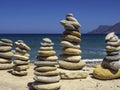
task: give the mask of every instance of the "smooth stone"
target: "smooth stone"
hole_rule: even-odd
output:
[[[0,51],[0,57],[5,58],[11,58],[15,55],[11,52],[7,52],[1,53]]]
[[[51,61],[36,61],[33,63],[37,66],[53,66],[57,65],[57,62]]]
[[[47,38],[43,38],[43,41],[48,43],[52,43],[51,39]]]
[[[11,50],[13,48],[10,46],[0,46],[0,52],[6,52]]]
[[[113,56],[106,56],[105,59],[107,61],[115,61],[120,59],[120,55],[115,55]]]
[[[111,41],[106,42],[107,45],[114,46],[120,46],[120,38],[118,41],[114,42],[109,42]]]
[[[69,13],[65,16],[68,17],[73,17],[73,14],[71,13]]]
[[[21,76],[25,76],[29,73],[26,71],[12,71],[12,74],[15,75]]]
[[[11,63],[13,61],[9,59],[0,58],[0,63]]]
[[[46,83],[54,83],[60,81],[60,76],[59,75],[57,76],[35,76],[32,78],[36,81]]]
[[[82,40],[80,38],[72,35],[63,35],[62,37],[62,41],[68,41],[78,43]]]
[[[72,48],[63,48],[62,51],[63,54],[74,55],[79,55],[83,52],[81,50]]]
[[[6,43],[13,43],[11,40],[7,39],[2,39],[0,40]]]
[[[37,58],[38,60],[42,60],[49,61],[54,61],[58,60],[58,57],[54,55],[55,56],[41,56],[43,57],[39,56]]]
[[[42,72],[39,72],[35,71],[34,74],[38,76],[54,76],[59,75],[59,72],[56,70],[52,71]]]
[[[40,50],[53,50],[53,47],[51,46],[47,46],[49,47],[40,47]]]
[[[14,66],[13,69],[16,71],[27,71],[25,70],[29,69],[29,65],[22,65],[18,66]]]
[[[12,62],[16,65],[26,65],[30,63],[27,61],[28,62],[20,60],[15,60]]]
[[[118,36],[115,35],[112,39],[111,37],[111,40],[108,41],[115,42],[119,40]]]
[[[71,62],[61,61],[58,62],[61,68],[67,69],[70,70],[76,70],[81,69],[87,64],[85,62],[81,60],[80,62],[75,63]]]
[[[70,30],[76,30],[76,28],[71,24],[65,24],[64,27],[65,29]]]
[[[13,44],[12,43],[8,43],[1,41],[0,42],[0,46],[13,46]]]
[[[28,51],[32,49],[27,45],[25,43],[19,42],[15,42],[15,44],[16,46],[26,50]]]
[[[117,51],[115,52],[107,52],[107,55],[110,56],[118,55],[120,53]]]
[[[28,57],[30,57],[30,54],[26,53],[15,52],[16,55],[20,55]]]
[[[67,16],[66,19],[66,20],[70,21],[74,21],[78,22],[77,19],[71,16]]]
[[[52,71],[57,70],[57,67],[51,66],[38,66],[40,67],[35,67],[35,69],[33,70],[40,72],[38,71],[43,72]]]
[[[38,50],[39,56],[54,56],[56,53],[54,50],[46,51],[39,50],[39,52]]]
[[[3,70],[12,69],[14,65],[12,64],[0,64],[0,70]]]
[[[55,44],[53,43],[51,43],[42,42],[39,44],[43,47],[52,46]]]
[[[66,41],[61,41],[61,46],[73,48],[80,49],[80,45],[76,44]]]
[[[116,70],[116,71],[120,69],[120,61],[116,61],[112,62],[106,61],[104,60],[102,63],[102,67],[114,70]]]
[[[74,26],[74,27],[78,29],[81,25],[80,26],[79,22],[73,21],[61,20],[60,23],[64,26],[66,24],[70,24]]]
[[[37,90],[58,90],[60,87],[61,86],[59,82],[53,83],[45,83],[36,82],[32,83],[32,86]]]
[[[23,40],[17,40],[17,42],[21,43],[25,43],[24,42]]]
[[[76,71],[72,70],[67,70],[59,69],[61,79],[83,79],[87,78],[88,74],[87,72],[80,70],[74,70]]]
[[[80,34],[79,30],[72,30],[74,31],[65,30],[63,33],[63,35],[72,35],[80,38],[81,36],[81,32]]]
[[[93,71],[93,76],[98,79],[104,80],[108,80],[120,78],[120,69],[117,71],[115,71],[103,68],[104,67],[97,67],[99,68],[95,68]]]
[[[27,50],[19,48],[19,47],[14,48],[16,49],[16,51],[24,54],[28,52]]]
[[[106,51],[112,52],[117,51],[119,51],[120,50],[120,46],[116,47],[112,46],[106,46]]]
[[[15,54],[14,54],[13,58],[14,57],[19,60],[28,61],[29,59],[29,57],[21,55]]]
[[[63,54],[61,56],[60,54],[60,59],[65,61],[72,62],[79,62],[81,60],[81,56],[74,56]]]
[[[105,38],[105,41],[109,41],[115,36],[115,32],[110,32],[112,33],[108,33]]]

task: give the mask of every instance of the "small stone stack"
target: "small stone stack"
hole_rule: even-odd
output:
[[[109,33],[108,36],[107,34],[105,38],[106,46],[106,52],[107,54],[102,63],[101,67],[96,68],[93,73],[94,76],[99,79],[112,79],[119,78],[120,76],[120,69],[119,71],[120,67],[120,56],[119,52],[120,48],[120,39],[116,36],[114,32]]]
[[[61,60],[59,62],[60,67],[66,70],[70,70],[70,73],[66,72],[67,73],[61,72],[62,73],[61,78],[71,78],[69,79],[74,78],[72,79],[77,78],[86,78],[87,76],[87,74],[86,73],[77,71],[80,70],[87,64],[85,62],[81,60],[81,55],[82,51],[80,50],[81,34],[78,29],[80,26],[79,22],[73,17],[73,14],[67,14],[66,16],[66,20],[62,20],[60,23],[64,26],[65,30],[63,33],[62,38],[61,44],[64,48],[62,50],[62,55],[61,53],[60,58]],[[77,72],[75,72],[71,70],[75,70]],[[84,73],[84,75],[82,74]]]
[[[22,41],[23,40],[19,40],[15,42],[16,49],[15,51],[14,58],[17,60],[14,60],[13,64],[14,62],[15,66],[13,68],[12,74],[20,76],[24,76],[27,75],[27,70],[29,67],[29,59],[30,55],[27,53],[30,49],[31,48]]]
[[[11,50],[12,50],[13,42],[11,40],[7,39],[1,39],[0,42],[0,70],[12,69],[11,68],[13,67],[12,60],[13,54]]]
[[[60,82],[59,84],[60,79],[59,72],[57,70],[56,64],[57,64],[56,60],[59,58],[55,55],[56,53],[53,49],[54,42],[53,44],[52,41],[48,38],[44,38],[42,43],[40,44],[41,46],[38,52],[38,57],[37,55],[38,62],[37,60],[34,64],[37,66],[33,69],[35,70],[34,74],[36,75],[33,79],[36,81],[31,85],[37,90],[56,90],[60,88]]]
[[[118,37],[116,36],[114,32],[112,32],[108,34],[105,39],[106,43],[106,51],[107,55],[104,59],[102,63],[102,65],[104,68],[108,68],[111,69],[116,70],[120,69],[120,56],[119,52],[120,48],[120,41]]]

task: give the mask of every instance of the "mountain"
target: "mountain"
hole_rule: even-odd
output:
[[[116,34],[120,34],[120,22],[118,23],[117,23],[114,25],[109,26],[107,25],[100,25],[97,29],[91,30],[93,31],[86,33],[89,34],[106,34],[110,32],[115,32]]]

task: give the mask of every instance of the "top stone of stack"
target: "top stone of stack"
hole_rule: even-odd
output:
[[[66,30],[77,30],[80,26],[81,28],[81,26],[77,20],[77,19],[74,18],[72,13],[70,13],[66,15],[66,20],[62,20],[60,23],[64,26]]]

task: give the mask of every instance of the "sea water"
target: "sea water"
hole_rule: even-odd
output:
[[[57,55],[59,56],[61,53],[61,49],[64,48],[60,45],[61,39],[61,34],[0,34],[0,39],[3,38],[9,39],[13,41],[14,42],[18,40],[23,40],[27,45],[31,47],[31,50],[29,52],[30,56],[30,60],[36,60],[36,57],[38,53],[38,51],[40,47],[40,42],[41,42],[43,38],[50,38],[54,43],[54,50],[55,50]],[[98,34],[84,34],[81,36],[81,40],[80,44],[81,48],[80,48],[82,51],[82,59],[86,60],[89,59],[94,59],[92,60],[99,59],[103,59],[105,56],[106,55],[105,50],[105,39],[104,41],[105,35],[101,34],[102,35]],[[15,47],[12,48],[15,49]]]

